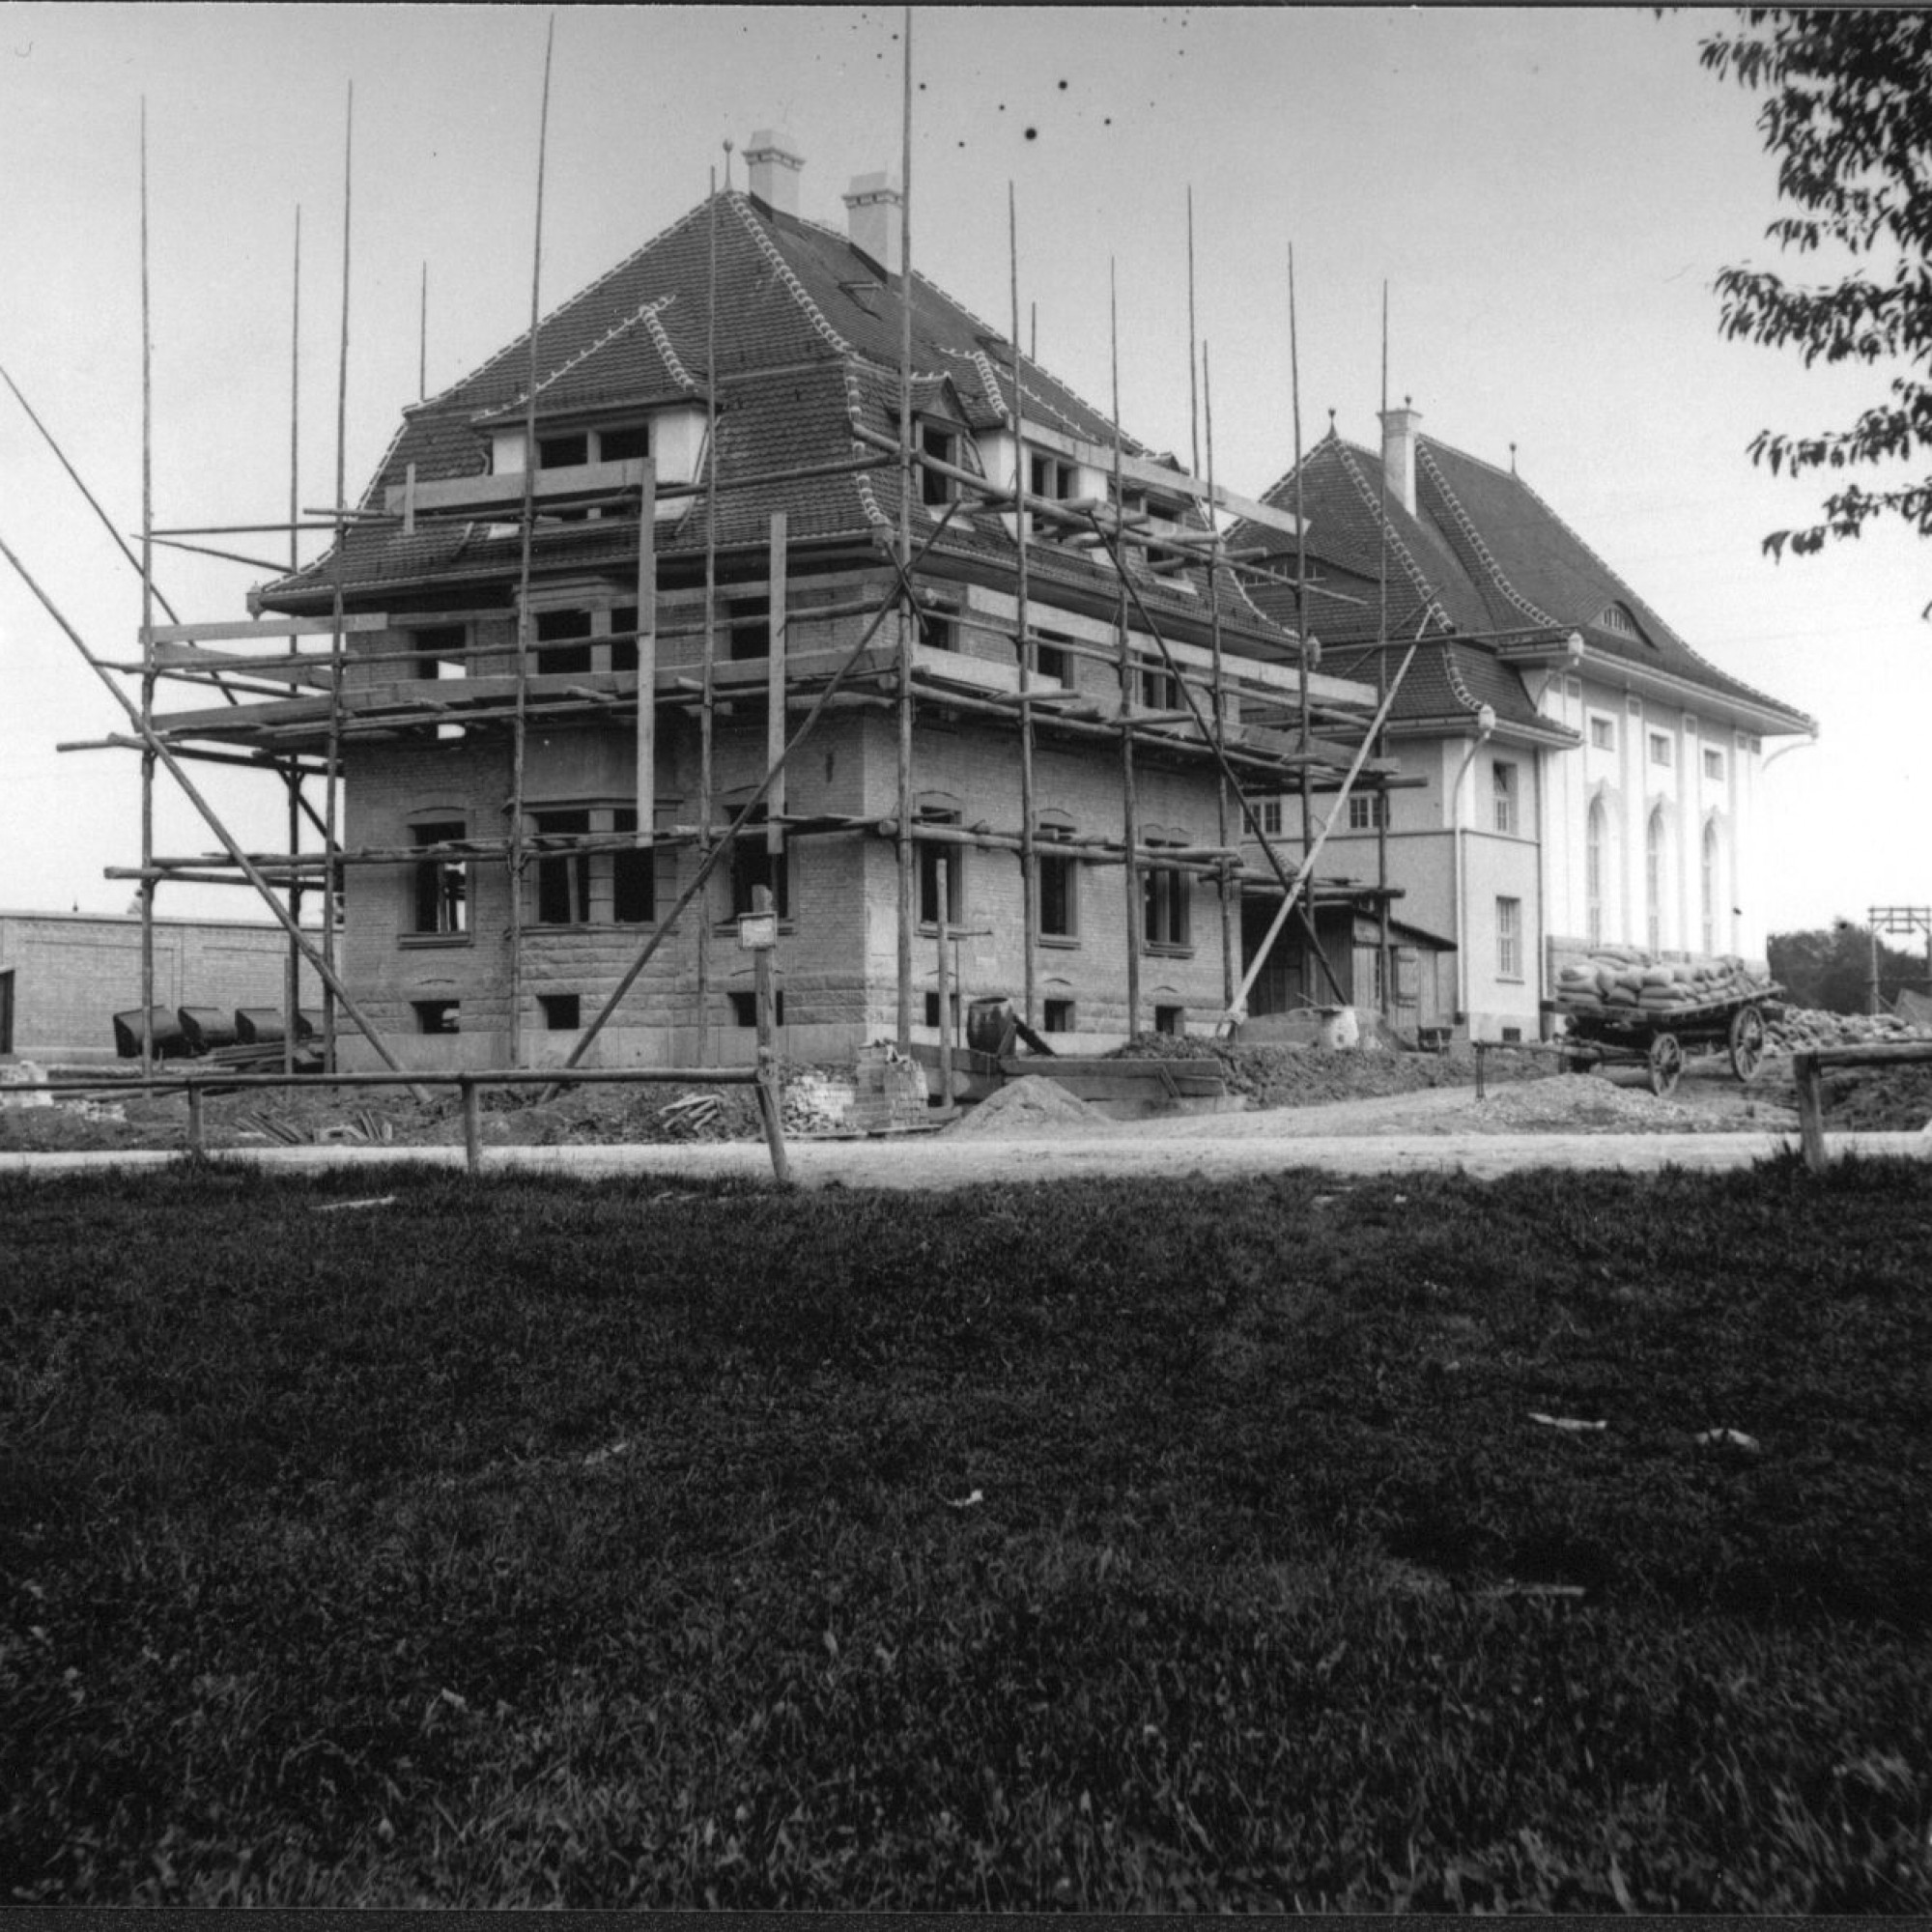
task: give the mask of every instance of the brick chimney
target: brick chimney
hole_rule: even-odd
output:
[[[899,274],[901,268],[901,212],[904,197],[897,180],[882,171],[853,177],[843,199],[848,213],[848,234],[853,245],[872,259],[890,275]]]
[[[797,142],[787,129],[767,128],[754,131],[745,151],[750,193],[775,212],[798,214],[798,177],[805,163]]]
[[[1389,497],[1400,503],[1411,517],[1416,513],[1416,427],[1421,413],[1410,407],[1406,396],[1403,408],[1381,411],[1383,470]]]

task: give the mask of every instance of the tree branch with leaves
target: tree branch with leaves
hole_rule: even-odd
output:
[[[1888,399],[1864,409],[1848,428],[1803,436],[1765,430],[1749,444],[1750,459],[1776,473],[1807,475],[1914,460],[1932,450],[1932,14],[1914,11],[1799,11],[1740,9],[1738,30],[1700,43],[1703,68],[1767,96],[1757,120],[1767,150],[1778,156],[1779,194],[1802,211],[1774,220],[1766,234],[1785,250],[1810,256],[1836,250],[1849,266],[1837,282],[1799,287],[1767,270],[1727,267],[1717,279],[1725,336],[1797,349],[1805,363],[1903,364],[1888,384]],[[1851,477],[1824,500],[1824,520],[1807,527],[1774,531],[1763,540],[1769,555],[1814,554],[1882,519],[1900,518],[1922,535],[1932,535],[1932,474],[1870,486]]]

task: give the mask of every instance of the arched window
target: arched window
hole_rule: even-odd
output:
[[[1716,912],[1719,859],[1719,841],[1716,821],[1712,820],[1705,823],[1701,844],[1701,940],[1703,952],[1707,954],[1716,952]]]
[[[1653,955],[1661,950],[1664,829],[1662,809],[1659,807],[1650,814],[1646,834],[1646,885],[1647,945]]]
[[[1592,948],[1603,945],[1605,937],[1604,903],[1607,863],[1607,817],[1602,797],[1592,802],[1586,823],[1586,910],[1588,941]]]

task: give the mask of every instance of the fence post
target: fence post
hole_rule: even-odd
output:
[[[198,1156],[206,1153],[206,1140],[203,1091],[194,1076],[189,1074],[186,1078],[187,1121],[187,1143],[190,1152]]]
[[[1822,1076],[1817,1053],[1813,1051],[1794,1055],[1793,1070],[1797,1096],[1803,1155],[1808,1170],[1815,1174],[1824,1172],[1828,1164],[1823,1121]]]
[[[1485,1076],[1487,1040],[1479,1038],[1472,1042],[1475,1056],[1475,1097],[1479,1102],[1486,1097]]]
[[[787,1154],[782,1134],[781,1085],[777,1071],[775,1046],[775,1015],[771,950],[762,946],[753,952],[757,1077],[754,1090],[777,1181],[782,1186],[790,1185]],[[774,903],[769,887],[760,884],[753,889],[753,912],[759,914],[771,913]]]
[[[481,1151],[480,1093],[474,1075],[466,1071],[459,1076],[467,1167],[469,1174],[473,1177],[480,1173]]]

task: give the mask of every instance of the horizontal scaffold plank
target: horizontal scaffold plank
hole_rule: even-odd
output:
[[[332,617],[276,617],[254,620],[240,620],[151,626],[138,628],[137,640],[156,645],[204,643],[332,635],[338,626]],[[383,631],[390,627],[390,618],[381,613],[344,614],[339,627],[346,634]]]
[[[474,508],[506,512],[520,509],[527,484],[533,500],[540,501],[639,489],[652,467],[646,458],[538,470],[533,473],[516,471],[430,480],[386,487],[384,506],[390,515],[403,513],[406,502],[417,512]]]

